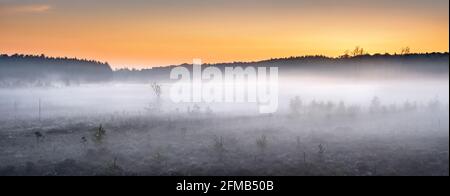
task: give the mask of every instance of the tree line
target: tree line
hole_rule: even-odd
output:
[[[279,67],[280,74],[286,73],[301,76],[301,74],[329,74],[325,76],[338,76],[351,77],[355,76],[363,78],[367,77],[367,73],[385,77],[396,77],[411,72],[416,75],[444,76],[448,78],[449,64],[449,53],[411,53],[411,49],[408,47],[403,48],[400,54],[368,54],[363,48],[357,47],[351,52],[347,51],[342,55],[338,57],[329,57],[321,55],[309,56],[296,56],[284,58],[275,58],[263,61],[247,62],[236,62],[212,64],[205,64],[201,67],[215,66],[222,70],[226,67],[235,67],[239,66],[244,67],[250,66],[257,67]],[[193,64],[185,64],[162,67],[157,67],[139,70],[135,69],[119,69],[113,71],[108,63],[92,60],[63,57],[50,57],[43,55],[32,55],[16,54],[10,55],[4,54],[0,54],[0,86],[46,86],[56,82],[65,85],[76,85],[82,83],[93,83],[113,81],[138,82],[150,82],[155,81],[168,80],[171,69],[177,66],[183,66],[191,69]]]
[[[104,82],[113,79],[113,72],[108,63],[91,60],[63,57],[50,57],[43,55],[34,55],[12,54],[14,55],[0,54],[0,86],[49,86],[59,82],[62,85],[76,85],[82,83],[87,83]]]

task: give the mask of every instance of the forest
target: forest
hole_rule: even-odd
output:
[[[305,73],[321,76],[328,76],[348,78],[348,77],[371,78],[378,78],[389,79],[403,77],[406,73],[410,76],[419,75],[433,75],[433,77],[447,77],[449,70],[448,62],[449,60],[449,53],[404,54],[367,54],[354,52],[355,54],[346,54],[335,58],[323,56],[307,56],[282,58],[253,62],[238,62],[214,64],[204,64],[203,68],[210,66],[214,66],[223,70],[226,67],[245,67],[249,66],[258,67],[279,67],[280,74],[300,76]],[[146,69],[132,69],[126,68],[113,70],[108,63],[91,60],[62,57],[56,58],[43,55],[18,55],[20,54],[8,55],[4,54],[0,56],[0,87],[38,87],[65,86],[78,85],[84,83],[126,82],[131,83],[147,83],[153,81],[168,81],[170,70],[178,65],[192,69],[192,64],[186,64],[154,67]]]

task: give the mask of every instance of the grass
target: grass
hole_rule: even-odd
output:
[[[94,116],[89,118],[47,119],[40,129],[34,129],[41,124],[27,122],[18,127],[12,128],[6,124],[0,124],[7,132],[0,132],[0,174],[16,175],[29,174],[44,175],[58,168],[58,175],[78,174],[95,175],[102,172],[112,175],[138,174],[143,175],[164,175],[174,173],[182,175],[391,175],[448,175],[448,121],[443,120],[449,113],[442,113],[441,129],[430,128],[431,115],[417,111],[402,114],[395,118],[391,116],[381,116],[375,119],[370,116],[359,116],[357,120],[343,117],[330,119],[328,123],[318,124],[305,118],[295,119],[280,115],[274,115],[269,125],[267,119],[256,116],[237,121],[238,117],[229,118],[216,115],[212,121],[210,117],[193,117],[189,115],[173,118],[173,123],[177,131],[167,130],[167,116],[147,118],[140,116],[119,116],[110,121]],[[90,137],[101,142],[102,146],[88,146]],[[43,138],[45,133],[45,142],[36,147],[34,141]],[[23,130],[39,130],[39,134],[32,135]],[[25,162],[32,162],[35,166],[27,170]],[[80,143],[86,143],[87,148],[79,148]],[[315,158],[326,156],[326,165],[323,160]],[[68,158],[76,161],[60,163]],[[189,137],[182,137],[184,131],[189,133]],[[337,128],[350,126],[351,130]],[[57,151],[52,150],[54,146],[58,146]],[[394,135],[391,130],[397,130]],[[151,138],[151,146],[148,145]]]
[[[214,139],[213,148],[215,153],[220,161],[223,160],[224,156],[226,152],[224,141],[224,139],[221,135],[220,137],[215,136]]]
[[[264,154],[267,148],[268,144],[267,138],[266,135],[262,135],[262,136],[256,139],[256,143],[257,147],[262,154]]]
[[[100,125],[96,131],[94,135],[94,142],[100,144],[105,136],[106,135],[106,131],[103,127],[101,123]]]

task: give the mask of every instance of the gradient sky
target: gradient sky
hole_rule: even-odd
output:
[[[76,0],[0,0],[0,53],[8,53],[45,54],[51,56],[67,56],[107,61],[114,67],[134,67],[138,68],[191,62],[193,58],[201,58],[205,62],[249,61],[280,57],[321,54],[332,56],[337,56],[359,45],[371,53],[400,52],[402,47],[409,46],[413,52],[447,52],[449,48],[449,0],[339,0],[165,0]]]

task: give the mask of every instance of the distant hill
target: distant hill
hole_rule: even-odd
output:
[[[69,85],[76,85],[82,83],[93,83],[109,81],[113,79],[113,72],[108,64],[96,61],[72,58],[55,58],[42,55],[23,55],[17,54],[8,56],[4,54],[0,56],[0,86],[50,86],[56,84],[68,86]]]

